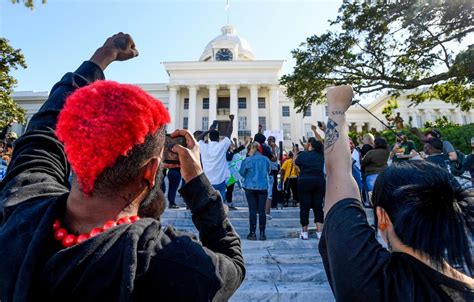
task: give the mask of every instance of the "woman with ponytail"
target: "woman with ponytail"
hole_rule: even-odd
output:
[[[353,89],[349,86],[328,88],[329,118],[325,141],[325,153],[327,177],[327,185],[325,201],[325,224],[319,248],[328,278],[337,301],[474,301],[473,257],[474,215],[474,193],[462,190],[448,172],[430,163],[421,161],[407,161],[393,165],[380,174],[376,181],[373,196],[378,230],[386,245],[386,249],[377,241],[375,232],[369,225],[360,201],[360,194],[351,173],[351,165],[345,114],[351,103]]]

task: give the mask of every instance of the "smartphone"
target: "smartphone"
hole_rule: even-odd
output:
[[[182,146],[186,147],[186,141],[184,136],[180,136],[173,138],[171,138],[169,134],[166,134],[166,136],[163,155],[164,163],[171,164],[179,164],[179,159],[178,154],[170,150],[172,149],[174,145],[178,144]]]
[[[218,121],[216,120],[214,120],[211,126],[212,129],[217,129],[218,123]]]
[[[320,129],[324,126],[323,125],[321,121],[318,121],[317,124]]]

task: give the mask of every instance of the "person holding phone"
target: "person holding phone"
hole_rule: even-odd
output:
[[[390,158],[394,163],[408,160],[413,158],[418,155],[415,145],[413,141],[409,140],[404,132],[399,132],[396,136],[396,142],[393,147],[392,151],[390,153]]]
[[[229,118],[230,122],[224,134],[224,138],[220,141],[220,132],[215,128],[218,122],[214,121],[209,130],[202,133],[199,138],[199,142],[201,153],[201,160],[204,172],[215,189],[220,193],[222,198],[224,199],[226,195],[226,181],[230,176],[230,172],[228,168],[226,156],[227,151],[232,144],[231,137],[233,126],[234,115],[230,115]],[[232,203],[228,203],[228,207],[232,210],[238,209]],[[209,134],[209,141],[207,144],[203,139]]]
[[[171,138],[184,137],[185,145],[165,146],[164,128],[171,118],[164,105],[137,86],[106,81],[103,72],[109,64],[134,58],[139,54],[129,34],[118,33],[110,38],[86,61],[74,72],[68,73],[53,87],[47,101],[31,119],[24,135],[17,140],[10,167],[0,187],[0,301],[66,301],[70,299],[84,301],[148,301],[151,297],[159,301],[227,301],[244,280],[245,272],[240,239],[227,217],[221,196],[213,188],[201,170],[199,146],[189,131],[177,130],[171,134]],[[179,164],[165,166],[179,169],[186,183],[180,192],[189,208],[200,237],[199,241],[192,235],[179,232],[171,226],[163,227],[159,220],[165,205],[163,194],[160,189],[160,178],[165,147],[177,154]],[[73,175],[71,184],[68,179],[72,169]]]

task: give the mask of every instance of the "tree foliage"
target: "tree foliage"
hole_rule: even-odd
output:
[[[0,130],[14,122],[25,123],[25,110],[16,104],[11,97],[11,94],[17,82],[15,78],[10,75],[10,71],[13,69],[17,69],[20,67],[27,68],[25,59],[20,49],[15,49],[9,45],[9,41],[4,38],[0,38]],[[34,0],[11,0],[12,4],[23,3],[27,8],[34,9]],[[46,4],[46,0],[42,0],[42,4]]]
[[[34,9],[34,0],[11,0],[11,1],[13,4],[22,3],[27,7],[31,9]],[[44,5],[47,1],[46,0],[42,0],[42,2]]]
[[[26,68],[27,66],[23,55],[22,54],[20,49],[15,49],[10,46],[5,38],[0,38],[0,130],[14,121],[21,123],[25,123],[25,113],[23,109],[16,104],[10,96],[13,91],[13,89],[17,82],[15,78],[10,75],[10,71],[13,69],[17,69],[20,67]]]
[[[358,1],[344,1],[335,20],[330,22],[331,29],[322,34],[309,37],[292,54],[297,61],[293,73],[282,76],[281,83],[287,87],[287,94],[295,101],[295,107],[300,113],[313,102],[322,103],[324,99],[324,90],[328,85],[351,84],[356,92],[361,95],[379,91],[386,91],[394,97],[406,92],[412,103],[419,103],[429,99],[436,98],[455,105],[466,111],[474,107],[473,99],[474,95],[474,46],[459,50],[463,39],[473,36],[474,26],[472,4],[470,0],[421,1],[411,0],[388,3],[378,0],[376,5]]]

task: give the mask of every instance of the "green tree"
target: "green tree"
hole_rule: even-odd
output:
[[[395,109],[400,108],[396,99],[389,99],[384,107],[382,111],[382,114],[385,116],[386,120],[392,124],[393,124],[393,114]]]
[[[474,27],[472,0],[429,1],[426,5],[423,1],[409,0],[392,3],[377,0],[377,4],[370,4],[360,1],[344,1],[335,20],[330,22],[331,29],[322,34],[309,37],[292,54],[296,61],[293,73],[282,76],[281,83],[287,87],[287,93],[294,101],[296,109],[300,112],[306,109],[313,102],[320,103],[324,102],[324,89],[330,85],[351,84],[359,95],[367,94],[378,91],[386,91],[393,96],[398,96],[406,90],[412,103],[419,103],[429,99],[436,98],[455,105],[466,111],[474,108],[474,85],[474,49],[473,45],[456,53],[465,37],[471,37]]]
[[[10,46],[5,38],[0,38],[0,130],[14,121],[21,123],[25,122],[25,111],[15,103],[11,97],[13,89],[17,82],[15,78],[10,75],[10,71],[13,69],[18,69],[19,67],[26,68],[27,66],[23,55],[22,54],[20,49],[15,49]]]
[[[22,3],[27,7],[31,9],[34,9],[34,0],[11,0],[11,1],[13,4]],[[42,0],[42,2],[44,5],[47,1],[46,0]]]
[[[11,124],[12,122],[25,123],[25,110],[16,104],[11,97],[11,94],[17,82],[15,78],[10,75],[11,69],[17,69],[20,67],[27,68],[24,56],[21,52],[21,49],[15,49],[9,45],[9,41],[4,38],[0,38],[0,131],[5,127]],[[34,0],[11,0],[12,4],[23,3],[27,8],[34,9]],[[47,0],[42,0],[43,5]]]

